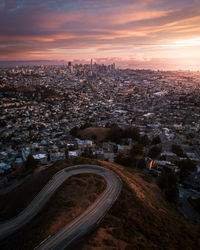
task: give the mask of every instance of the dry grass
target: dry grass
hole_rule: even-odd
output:
[[[62,228],[76,217],[86,210],[88,206],[94,202],[98,198],[99,194],[105,189],[106,185],[104,179],[96,175],[90,174],[79,174],[81,175],[72,176],[61,185],[53,196],[43,209],[31,222],[26,225],[20,230],[0,243],[0,249],[18,249],[22,250],[28,249],[32,249],[36,246],[47,237],[53,234]]]
[[[59,162],[50,167],[42,171],[37,173],[20,186],[15,189],[11,192],[5,195],[1,196],[0,197],[0,221],[3,221],[15,216],[27,206],[32,200],[35,196],[45,185],[51,178],[54,174],[63,168],[70,166],[70,163],[64,162],[64,163]]]
[[[183,249],[192,250],[200,249],[200,228],[180,216],[170,204],[165,201],[160,190],[157,185],[155,179],[141,172],[134,169],[121,166],[117,164],[82,158],[74,160],[73,164],[90,164],[101,165],[114,171],[123,179],[123,189],[117,201],[107,214],[97,229],[70,248],[75,250],[80,249],[85,250],[94,249],[99,250],[103,249],[107,250],[114,249],[135,249],[166,249]],[[44,238],[56,231],[67,223],[76,216],[84,211],[89,204],[96,198],[99,191],[99,186],[104,187],[101,180],[96,177],[86,175],[85,177],[75,176],[61,187],[39,215],[19,232],[10,237],[0,248],[5,249],[30,249]],[[63,163],[59,163],[57,167],[62,168]]]
[[[108,128],[92,127],[88,127],[90,128],[87,128],[78,132],[79,136],[83,139],[92,139],[93,135],[97,136],[96,137],[96,141],[100,141],[104,140],[107,136],[110,129]]]
[[[81,249],[85,250],[92,249],[127,249],[125,250],[134,249],[189,249],[200,249],[200,228],[188,221],[178,214],[174,208],[164,200],[160,191],[156,184],[154,179],[138,171],[129,169],[120,165],[106,162],[97,161],[102,165],[115,171],[120,175],[124,182],[123,189],[117,201],[106,216],[98,229],[89,236],[86,237],[79,245],[74,247],[73,249]],[[105,244],[109,242],[113,242],[113,246]],[[105,241],[106,239],[110,241]]]

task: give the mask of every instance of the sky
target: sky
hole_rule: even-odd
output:
[[[0,0],[0,60],[60,60],[71,61],[75,60],[84,61],[89,61],[91,57],[98,63],[109,63],[116,62],[117,65],[122,67],[155,68],[159,69],[166,68],[195,69],[200,69],[200,0]]]

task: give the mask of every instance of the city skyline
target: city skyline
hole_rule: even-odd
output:
[[[199,54],[200,48],[200,29],[199,25],[200,17],[200,3],[198,0],[186,1],[144,0],[140,1],[120,0],[103,1],[89,0],[64,1],[60,0],[55,1],[47,0],[44,1],[0,0],[0,61],[42,60],[57,61],[89,61],[91,57],[98,63],[109,63],[116,62],[117,66],[122,67],[164,69],[181,69],[200,70],[199,62],[200,58]]]

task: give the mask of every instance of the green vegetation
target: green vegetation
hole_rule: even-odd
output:
[[[181,182],[182,181],[183,181],[191,174],[189,173],[196,172],[197,168],[196,169],[196,164],[195,162],[190,160],[191,159],[187,159],[185,160],[180,161],[176,164],[179,166],[180,170],[179,174]]]
[[[198,211],[199,215],[200,213],[200,198],[194,199],[193,200],[190,196],[188,199],[188,200],[192,206],[193,206],[196,211]]]
[[[143,158],[139,160],[138,164],[138,168],[141,169],[145,169],[146,167],[146,162],[144,158]]]
[[[145,136],[141,136],[140,141],[140,142],[143,146],[147,146],[150,142],[150,141],[147,135],[143,135]]]
[[[160,154],[162,152],[162,148],[158,146],[154,146],[150,149],[149,154],[149,156],[153,159],[157,158]]]
[[[145,168],[146,164],[145,159],[143,157],[143,152],[144,150],[143,145],[137,142],[132,146],[132,147],[130,151],[129,155],[125,155],[123,152],[119,152],[115,158],[115,162],[122,165],[132,167],[136,167],[136,166],[142,169],[143,168]]]
[[[186,156],[184,152],[183,151],[182,147],[180,145],[172,144],[172,152],[176,154],[177,156],[181,157],[185,157]]]
[[[132,147],[131,152],[130,150],[130,154],[132,158],[137,158],[135,157],[139,156],[143,155],[143,150],[144,152],[143,145],[139,143],[135,143]]]
[[[140,142],[140,132],[139,128],[135,127],[130,127],[126,129],[124,129],[120,128],[117,124],[111,124],[113,125],[107,124],[105,133],[105,137],[101,139],[103,140],[101,141],[109,141],[117,143],[121,143],[122,141],[127,139],[130,138],[134,140],[135,141]],[[82,137],[80,132],[88,128],[93,128],[91,127],[95,126],[89,123],[86,123],[86,124],[82,126],[79,128],[75,127],[71,129],[70,134],[76,137],[80,138]],[[147,145],[149,142],[149,140],[147,136],[143,136],[141,140],[142,140],[141,144]],[[94,133],[89,136],[93,140],[97,140],[98,135]],[[98,128],[101,129],[103,128]]]
[[[95,158],[95,155],[93,155],[92,149],[88,147],[86,148],[85,148],[83,153],[81,155],[82,157],[89,158]]]
[[[157,144],[161,143],[160,136],[158,134],[157,136],[153,138],[152,143],[153,145],[157,145]]]
[[[26,161],[25,166],[27,169],[34,169],[38,166],[39,162],[38,160],[34,159],[35,158],[31,155],[33,154],[29,154]]]
[[[128,158],[123,152],[119,152],[115,158],[115,162],[121,165],[128,166],[131,164],[131,160],[129,156]]]
[[[160,177],[159,184],[160,188],[164,191],[165,196],[168,201],[176,204],[178,201],[179,197],[179,193],[177,183],[177,179],[175,175],[172,170],[167,169],[163,169],[162,172],[161,179]]]

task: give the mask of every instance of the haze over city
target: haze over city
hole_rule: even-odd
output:
[[[45,60],[57,62],[62,61],[69,61],[84,62],[89,61],[91,57],[98,63],[110,63],[115,62],[118,67],[125,68],[175,69],[199,70],[200,34],[200,2],[197,0],[186,1],[172,0],[137,0],[133,1],[129,0],[104,0],[100,1],[96,0],[70,0],[66,1],[60,0],[55,1],[49,0],[40,1],[38,0],[0,0],[0,61],[18,61]]]

